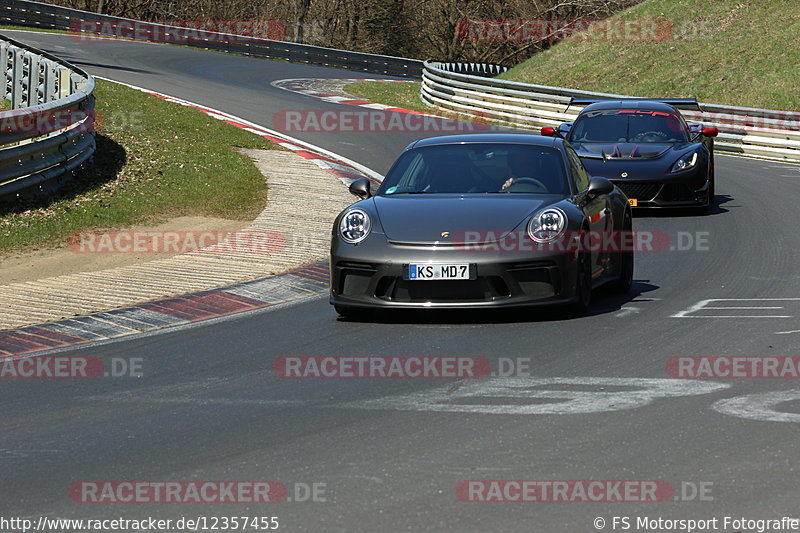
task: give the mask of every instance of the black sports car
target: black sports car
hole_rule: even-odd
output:
[[[575,148],[590,175],[607,177],[624,192],[633,207],[687,207],[696,206],[708,209],[713,203],[715,190],[713,138],[718,134],[717,128],[686,122],[675,106],[698,107],[696,100],[652,100],[648,99],[596,100],[573,99],[570,105],[589,104],[581,112],[574,122],[562,124],[558,129],[544,127],[541,134],[562,136]]]
[[[373,196],[368,179],[355,180],[349,190],[362,199],[340,213],[333,226],[331,253],[331,302],[341,315],[351,315],[368,308],[438,308],[510,306],[540,304],[570,304],[579,312],[587,310],[593,287],[612,281],[618,290],[628,292],[633,276],[633,248],[585,244],[586,236],[631,233],[631,214],[626,197],[604,177],[590,178],[575,152],[564,139],[520,134],[479,134],[428,138],[414,142],[400,155]]]

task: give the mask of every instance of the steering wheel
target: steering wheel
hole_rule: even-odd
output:
[[[646,132],[643,132],[636,135],[631,139],[631,142],[657,142],[667,140],[669,139],[669,135],[661,131],[650,131]]]
[[[529,184],[534,186],[534,187],[539,190],[530,192],[537,192],[548,193],[549,191],[547,187],[543,183],[537,179],[530,177],[518,177],[520,178],[515,178],[514,182],[508,187],[505,190],[511,189],[512,188],[519,184]]]

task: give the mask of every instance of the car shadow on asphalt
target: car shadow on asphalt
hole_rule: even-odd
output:
[[[643,207],[632,210],[634,219],[641,218],[676,218],[706,216],[716,215],[729,212],[729,208],[723,207],[723,204],[727,204],[735,199],[729,195],[722,195],[716,194],[714,202],[710,209],[706,213],[705,208],[665,208]],[[738,207],[736,206],[727,206],[730,207]]]
[[[643,301],[647,299],[643,294],[656,290],[660,287],[645,280],[634,280],[631,290],[625,294],[614,293],[607,285],[593,290],[592,303],[588,312],[581,316],[575,315],[568,306],[538,306],[511,308],[475,309],[416,309],[412,310],[398,309],[374,310],[356,318],[339,317],[338,322],[423,325],[465,325],[488,324],[543,323],[584,319],[621,311],[624,305],[634,300]]]

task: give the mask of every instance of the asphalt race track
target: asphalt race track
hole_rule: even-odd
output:
[[[800,388],[796,379],[742,379],[674,380],[664,368],[674,356],[797,356],[800,343],[800,235],[797,230],[800,166],[717,156],[717,207],[710,216],[642,214],[633,221],[637,229],[667,232],[673,250],[637,254],[634,291],[624,298],[596,293],[590,316],[574,320],[554,312],[400,314],[364,323],[340,320],[324,298],[65,352],[111,359],[141,360],[143,377],[89,380],[5,380],[0,388],[2,492],[0,515],[85,518],[215,516],[277,516],[286,531],[461,531],[590,532],[599,516],[612,531],[613,517],[718,518],[721,532],[723,516],[762,518],[799,517]],[[271,87],[270,81],[297,77],[338,78],[365,77],[356,73],[156,45],[125,42],[76,42],[65,36],[8,31],[8,35],[55,54],[96,74],[211,106],[269,127],[278,110],[343,108]],[[496,377],[489,388],[485,380],[411,379],[281,379],[272,375],[273,362],[280,356],[482,356],[494,362],[524,359],[532,377]],[[86,480],[277,480],[289,488],[289,501],[271,504],[78,504],[69,497],[70,484]],[[455,491],[461,480],[665,480],[675,488],[675,497],[661,503],[485,503],[460,501]],[[291,134],[382,172],[416,133]],[[325,492],[304,502],[303,486],[317,483]],[[692,487],[709,490],[701,500]]]

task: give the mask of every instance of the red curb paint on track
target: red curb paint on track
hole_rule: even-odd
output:
[[[294,270],[278,275],[233,285],[229,287],[158,300],[124,308],[134,315],[137,311],[158,313],[166,318],[171,317],[182,320],[177,325],[189,322],[195,322],[235,314],[241,312],[269,307],[287,299],[279,297],[273,302],[268,301],[269,295],[265,295],[265,299],[256,299],[229,292],[225,289],[234,290],[238,287],[245,287],[249,284],[262,282],[266,280],[288,276],[310,280],[311,284],[322,289],[328,284],[328,271],[327,260],[299,267]],[[0,331],[0,358],[32,354],[56,348],[62,348],[92,342],[101,336],[101,340],[118,337],[123,335],[114,335],[110,336],[91,331],[91,324],[83,320],[86,329],[87,338],[62,333],[53,329],[62,326],[75,325],[70,323],[82,317],[75,317],[51,323],[24,327],[13,330]],[[105,326],[117,325],[106,310],[86,317],[101,315],[100,319]],[[170,325],[161,324],[142,331],[170,328]],[[127,316],[122,316],[119,326],[123,326]],[[306,288],[302,295],[309,294]]]

